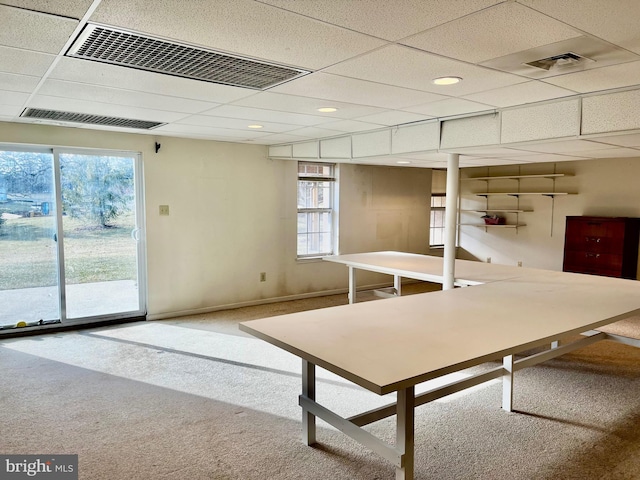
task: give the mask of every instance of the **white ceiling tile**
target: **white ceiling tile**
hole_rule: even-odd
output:
[[[280,111],[307,114],[318,114],[317,109],[323,107],[332,106],[339,109],[335,112],[330,113],[330,117],[348,119],[381,112],[384,110],[376,107],[358,105],[339,102],[331,102],[331,105],[327,105],[327,101],[322,99],[289,95],[267,92],[262,92],[250,97],[233,102],[236,105]]]
[[[324,23],[296,14],[250,0],[217,0],[213,2],[201,1],[166,0],[150,9],[148,0],[109,0],[101,3],[90,20],[101,23],[120,26],[169,39],[179,39],[184,42],[260,59],[268,59],[283,64],[316,70],[381,46],[385,43],[378,39]]]
[[[20,115],[23,109],[22,106],[1,104],[3,103],[0,99],[0,115],[7,118],[11,119],[16,116]]]
[[[495,108],[491,105],[482,104],[459,98],[452,98],[423,105],[405,108],[405,110],[416,113],[419,113],[433,117],[444,117],[491,110],[495,110]]]
[[[30,93],[35,89],[40,79],[39,77],[2,73],[0,73],[0,90],[13,91],[17,92]]]
[[[64,16],[80,19],[86,12],[93,2],[93,0],[2,0],[3,4],[15,6],[24,9]]]
[[[219,104],[211,102],[166,96],[120,89],[50,79],[45,81],[38,93],[44,95],[70,98],[119,105],[184,113],[196,113],[213,108]]]
[[[579,72],[547,78],[545,80],[546,82],[578,92],[584,93],[617,88],[640,84],[640,61],[636,61],[627,63],[591,69]]]
[[[220,117],[224,117],[251,120],[261,120],[282,123],[286,123],[298,125],[316,125],[336,120],[335,118],[317,115],[306,115],[294,113],[271,110],[266,110],[235,105],[224,105],[208,111],[201,112],[202,115],[210,115]]]
[[[2,28],[0,28],[0,45],[15,47],[46,53],[59,53],[79,22],[75,20],[21,9],[8,6],[0,5],[0,18],[2,18]]]
[[[627,147],[640,147],[640,133],[632,133],[634,134],[618,135],[614,135],[602,136],[590,138],[591,141],[600,143],[608,145],[613,145]]]
[[[55,58],[54,55],[41,53],[10,47],[0,46],[0,71],[8,73],[22,74],[36,76],[40,76],[45,73]]]
[[[28,106],[32,108],[49,109],[53,110],[109,116],[161,122],[171,122],[179,120],[185,117],[185,114],[166,111],[154,110],[128,106],[117,105],[106,103],[100,103],[92,101],[42,95],[36,95],[31,101]]]
[[[282,143],[293,142],[298,142],[302,141],[307,140],[312,137],[303,136],[286,133],[279,133],[277,134],[271,134],[260,138],[259,141],[260,144],[269,145],[273,145]],[[316,136],[312,138],[317,138]]]
[[[339,120],[341,121],[330,122],[322,125],[323,129],[324,128],[346,132],[359,132],[363,131],[376,129],[381,128],[381,125],[378,125],[370,123],[361,122],[353,120]]]
[[[217,103],[225,103],[249,96],[254,95],[257,91],[247,89],[199,81],[167,75],[163,75],[124,67],[65,57],[61,59],[52,72],[49,78],[103,86],[119,88],[125,87],[129,90],[174,96]]]
[[[526,82],[465,96],[464,98],[473,101],[504,108],[505,107],[537,102],[575,95],[577,94],[573,91],[565,89],[539,81],[534,80]]]
[[[466,0],[462,2],[452,2],[448,0],[431,0],[427,3],[423,0],[404,0],[400,1],[378,0],[365,0],[351,1],[337,0],[331,1],[305,0],[258,0],[264,3],[272,5],[307,16],[374,36],[390,40],[397,40],[435,26],[441,24],[501,2],[503,0]]]
[[[589,150],[594,150],[610,148],[609,145],[601,144],[586,140],[573,139],[573,140],[554,141],[536,144],[528,144],[520,146],[512,146],[513,150],[517,151],[521,151],[545,153],[577,153]]]
[[[407,47],[396,45],[391,45],[325,69],[325,72],[419,90],[450,96],[459,95],[466,95],[495,88],[523,82],[521,77],[461,62]],[[430,80],[443,76],[457,76],[464,79],[455,85],[439,86],[432,84]]]
[[[183,134],[182,133],[197,135],[221,135],[227,138],[238,138],[247,139],[251,138],[256,139],[268,135],[268,132],[252,131],[247,129],[243,130],[201,126],[179,124],[173,123],[173,124],[162,126],[154,129],[154,132],[163,133]]]
[[[446,98],[442,95],[398,87],[346,77],[321,73],[315,73],[291,81],[269,90],[273,92],[326,99],[330,101],[349,102],[385,108],[396,109],[439,100]]]
[[[422,115],[414,113],[394,110],[389,110],[380,113],[354,118],[359,121],[392,126],[432,119],[434,117],[427,115]]]
[[[484,10],[437,27],[408,39],[402,40],[404,44],[449,57],[476,63],[579,36],[580,33],[564,24],[517,3],[508,2]],[[495,27],[499,25],[500,32],[497,36]]]
[[[24,93],[12,91],[0,90],[0,104],[6,105],[17,106],[23,106],[29,97],[29,93]]]
[[[316,138],[322,138],[335,136],[345,134],[341,131],[315,127],[307,127],[294,130],[288,132],[293,135],[303,136],[302,137],[315,139]]]
[[[630,148],[620,147],[618,148],[600,149],[593,151],[588,151],[580,152],[581,156],[589,158],[613,158],[636,157],[640,157],[640,150]]]
[[[519,0],[519,2],[577,28],[612,43],[618,44],[629,50],[640,53],[640,37],[638,33],[638,20],[640,16],[640,3],[636,0],[617,0],[613,1],[589,0]]]
[[[193,115],[176,122],[176,124],[201,126],[245,130],[249,132],[254,131],[247,126],[255,123],[244,119],[236,119],[224,117],[219,117],[204,115]],[[279,133],[289,131],[298,127],[295,125],[283,124],[272,122],[267,122],[261,121],[260,124],[264,127],[260,129],[254,129],[262,132]]]

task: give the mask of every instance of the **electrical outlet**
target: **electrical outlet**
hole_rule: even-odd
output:
[[[517,264],[518,267],[522,267],[522,261],[518,261]]]
[[[260,282],[266,282],[266,272],[261,272],[260,275]]]
[[[487,257],[486,262],[487,263],[491,263],[491,257]]]
[[[169,205],[160,205],[159,208],[159,215],[166,216],[170,215],[169,214]]]

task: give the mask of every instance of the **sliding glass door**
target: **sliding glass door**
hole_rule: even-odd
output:
[[[145,312],[144,239],[141,226],[142,215],[140,161],[137,155],[105,153],[100,151],[52,151],[46,152],[20,152],[0,151],[0,266],[0,334],[15,328],[35,328],[54,323],[77,324],[121,318],[142,316]]]
[[[54,158],[52,152],[22,151],[0,151],[0,329],[31,326],[58,322],[60,309],[58,282],[56,230],[56,213],[54,175]]]

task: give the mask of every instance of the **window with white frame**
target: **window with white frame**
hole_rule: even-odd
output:
[[[297,254],[298,258],[316,257],[333,254],[335,246],[334,224],[335,218],[334,198],[336,181],[335,164],[303,162],[298,162],[297,225]]]
[[[440,194],[433,194],[431,197],[430,231],[430,247],[439,247],[444,245],[445,214],[446,197],[444,193]]]

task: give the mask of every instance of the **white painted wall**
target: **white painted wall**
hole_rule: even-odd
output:
[[[533,174],[555,172],[573,174],[555,181],[555,191],[576,192],[576,195],[558,196],[553,203],[549,197],[520,197],[520,208],[534,210],[529,213],[520,214],[520,221],[527,225],[518,229],[487,229],[461,226],[459,257],[484,261],[490,256],[493,263],[516,265],[519,260],[527,267],[562,270],[565,227],[565,216],[583,215],[640,217],[640,191],[638,180],[640,176],[640,158],[604,159],[516,166],[472,168],[462,170],[462,178],[493,175]],[[461,209],[484,208],[486,200],[471,193],[485,191],[488,185],[483,181],[462,181],[461,186]],[[520,181],[520,190],[545,191],[554,184],[548,179],[524,179]],[[518,180],[493,180],[489,182],[491,190],[508,191],[518,187]],[[495,197],[489,199],[490,207],[514,208],[517,203],[516,198],[499,199]],[[482,223],[481,214],[462,213],[461,223]],[[515,220],[513,214],[508,214],[508,219],[512,224]]]
[[[297,162],[288,160],[271,160],[267,158],[267,147],[261,146],[46,126],[0,123],[0,143],[99,148],[141,152],[144,168],[148,278],[148,312],[150,318],[162,318],[174,315],[202,312],[222,307],[254,303],[278,298],[333,291],[347,288],[347,267],[320,261],[296,261],[296,198]],[[428,212],[432,172],[427,169],[397,168],[342,164],[340,168],[340,253],[394,249],[426,254],[428,245]],[[360,284],[384,282],[388,277],[362,276]],[[170,206],[170,216],[160,216],[157,209],[160,204]],[[259,282],[259,272],[267,272],[267,282]],[[156,140],[163,145],[156,155],[154,147]]]

